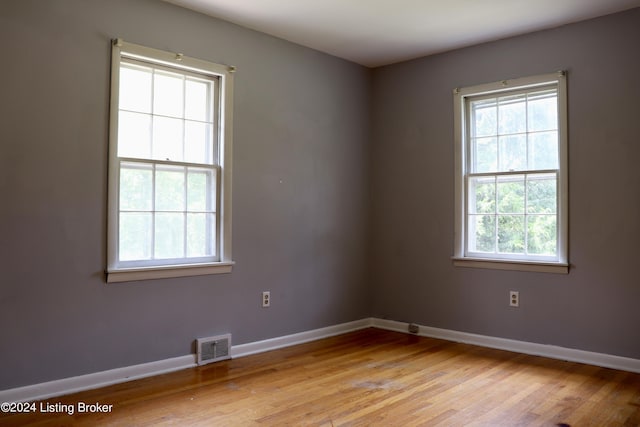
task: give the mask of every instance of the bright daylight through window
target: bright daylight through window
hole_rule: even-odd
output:
[[[127,43],[117,40],[113,46],[109,189],[109,256],[107,273],[109,282],[219,273],[231,271],[230,210],[231,100],[232,80],[229,67]]]
[[[454,98],[456,119],[456,235],[454,261],[456,265],[491,268],[554,272],[567,272],[567,178],[566,93],[564,72],[508,81],[454,90]]]

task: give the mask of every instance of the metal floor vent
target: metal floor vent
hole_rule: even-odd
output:
[[[223,360],[230,359],[231,339],[231,334],[227,334],[213,337],[203,338],[197,339],[197,361],[198,365],[201,365]]]

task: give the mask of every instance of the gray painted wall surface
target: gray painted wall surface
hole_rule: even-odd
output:
[[[371,70],[287,42],[153,0],[0,0],[0,39],[4,41],[0,105],[0,272],[0,390],[184,355],[196,337],[232,332],[236,345],[373,316],[483,334],[640,358],[640,281],[634,272],[636,242],[640,236],[640,176],[635,168],[640,153],[638,116],[640,9],[587,22]],[[237,66],[235,97],[233,215],[235,269],[232,274],[105,285],[107,146],[110,38],[115,38]],[[569,70],[571,271],[568,276],[455,268],[451,266],[453,218],[452,88],[552,71]],[[507,299],[509,289],[520,290],[521,308],[509,309]],[[272,308],[260,308],[260,292],[269,289],[272,294]]]
[[[625,13],[411,61],[374,70],[372,126],[372,244],[371,263],[375,299],[371,315],[455,330],[636,358],[640,358],[640,275],[638,271],[638,243],[640,239],[640,174],[637,167],[640,156],[640,8]],[[454,165],[452,88],[467,86],[561,70],[568,70],[570,254],[571,270],[569,275],[497,271],[453,267],[450,258],[453,253]],[[508,307],[508,290],[520,291],[520,309]]]
[[[194,338],[230,332],[236,345],[368,317],[370,307],[364,281],[366,248],[370,71],[358,65],[158,1],[66,0],[59,1],[5,0],[0,1],[0,39],[6,42],[0,72],[0,146],[1,232],[0,281],[0,390],[189,354]],[[105,285],[107,153],[110,39],[115,38],[236,66],[233,204],[233,233],[235,268],[232,274]],[[260,307],[261,290],[271,290],[272,306],[268,310]]]

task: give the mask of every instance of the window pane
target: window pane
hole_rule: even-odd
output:
[[[477,138],[472,141],[473,146],[472,157],[473,172],[477,173],[490,172],[495,172],[497,169],[498,152],[497,147],[497,140],[494,136],[490,138]]]
[[[499,98],[498,115],[498,131],[500,135],[526,132],[526,96],[524,95],[519,95]]]
[[[215,220],[215,214],[191,213],[187,215],[187,257],[214,256],[216,252]]]
[[[521,215],[498,215],[498,251],[502,253],[524,253],[525,234],[524,225],[525,216]]]
[[[529,175],[527,179],[527,213],[535,213],[556,214],[557,198],[556,174],[546,174],[544,175]]]
[[[119,219],[119,259],[123,261],[151,259],[152,225],[152,213],[121,212]]]
[[[202,212],[215,210],[215,189],[215,172],[213,171],[189,168],[188,175],[188,179],[187,210],[192,211],[198,211]]]
[[[151,68],[123,65],[120,70],[119,106],[121,110],[137,111],[138,112],[151,113],[151,81],[152,75]]]
[[[153,122],[153,158],[156,159],[176,161],[183,161],[183,121],[179,119],[175,119],[162,117],[154,117]]]
[[[499,139],[499,171],[515,171],[524,170],[527,166],[526,155],[527,151],[526,144],[526,134],[521,135],[501,136]]]
[[[469,215],[469,250],[472,252],[495,252],[495,215]]]
[[[161,115],[182,118],[183,114],[184,96],[183,91],[184,79],[182,75],[156,71],[154,78],[154,106],[153,113],[157,115]]]
[[[496,102],[495,98],[490,100],[476,101],[472,103],[472,120],[471,135],[472,137],[493,136],[497,134],[497,113]]]
[[[557,130],[557,101],[556,90],[546,91],[529,94],[528,113],[528,130],[532,131]]]
[[[151,116],[145,114],[120,111],[118,119],[118,156],[122,157],[145,158],[149,158],[150,154],[151,131]]]
[[[557,221],[556,215],[531,215],[527,217],[527,249],[529,254],[546,255],[555,256],[557,252],[557,231],[556,227]]]
[[[185,177],[184,168],[180,167],[158,166],[156,172],[156,203],[155,208],[159,211],[184,211],[185,193],[184,195]]]
[[[515,176],[499,177],[497,184],[497,209],[498,213],[524,213],[525,200],[524,181],[524,176],[520,175]]]
[[[212,125],[199,122],[185,121],[185,160],[192,163],[213,164],[212,153]]]
[[[152,165],[127,163],[122,163],[120,177],[120,210],[126,210],[149,211],[152,209],[153,173]]]
[[[491,177],[492,178],[481,177],[483,178],[471,178],[469,188],[470,194],[469,213],[473,214],[484,213],[495,213],[495,178]]]
[[[157,213],[155,217],[155,258],[178,258],[184,256],[184,213]]]
[[[552,131],[550,132],[545,132],[529,134],[529,169],[558,169],[558,142],[557,131]]]
[[[203,121],[210,121],[209,106],[209,95],[208,97],[210,83],[191,79],[187,79],[185,87],[186,91],[185,110],[185,119]]]

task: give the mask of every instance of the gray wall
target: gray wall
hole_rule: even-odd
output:
[[[640,280],[634,272],[636,242],[640,237],[640,177],[635,166],[640,155],[639,74],[640,9],[587,22],[372,70],[155,0],[1,0],[0,5],[0,40],[4,40],[0,76],[0,237],[0,390],[188,354],[196,337],[232,332],[235,345],[373,316],[477,333],[640,358]],[[233,216],[235,269],[232,274],[105,285],[107,146],[110,38],[116,38],[236,66]],[[559,275],[455,268],[451,266],[453,219],[452,88],[558,70],[569,70],[571,274]],[[508,308],[508,290],[520,290],[521,308]],[[260,308],[261,290],[272,291],[272,308]]]
[[[0,273],[0,390],[188,354],[196,337],[232,332],[235,345],[360,319],[369,315],[370,303],[364,286],[368,206],[368,139],[371,71],[355,64],[158,1],[134,0],[1,0],[0,5],[0,39],[5,47],[0,72],[0,191],[1,262]],[[115,38],[236,66],[233,204],[233,235],[235,268],[232,274],[105,285],[107,149],[110,39]],[[260,307],[262,290],[271,290],[272,306],[268,310]]]
[[[374,316],[456,330],[631,357],[640,359],[640,278],[637,270],[640,233],[640,175],[637,168],[640,155],[640,8],[624,13],[376,69],[373,78],[372,149],[372,240],[371,263],[375,299],[372,312]],[[570,275],[497,271],[452,267],[454,203],[453,99],[452,88],[544,73],[562,69],[568,70],[570,242]],[[520,309],[508,307],[508,290],[520,291]]]

